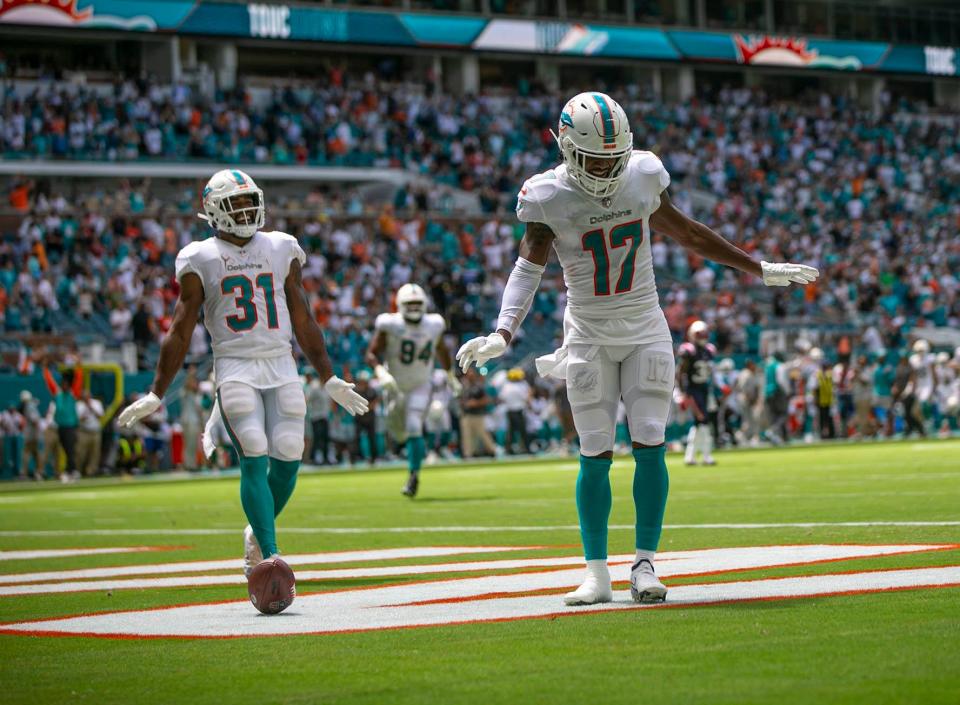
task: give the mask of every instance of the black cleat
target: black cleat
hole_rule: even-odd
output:
[[[418,490],[419,480],[418,475],[414,474],[411,474],[405,486],[402,491],[402,494],[408,497],[412,498],[416,496]]]

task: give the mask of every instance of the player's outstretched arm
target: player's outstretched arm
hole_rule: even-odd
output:
[[[496,333],[474,338],[462,345],[455,357],[464,373],[472,363],[480,366],[489,360],[504,353],[508,344],[528,313],[539,285],[555,235],[551,228],[543,223],[529,222],[519,248],[519,255],[504,290]]]
[[[178,372],[183,365],[204,298],[204,292],[200,277],[196,273],[188,272],[182,276],[180,294],[175,307],[171,326],[161,345],[159,358],[153,384],[150,392],[126,408],[118,418],[119,425],[128,427],[152,413],[161,406],[161,399]]]
[[[815,268],[800,264],[759,262],[755,261],[744,251],[708,227],[684,214],[673,205],[666,191],[661,194],[661,206],[650,216],[650,226],[670,237],[685,247],[705,258],[762,278],[766,286],[787,286],[791,283],[805,284],[816,280],[820,273]]]
[[[299,345],[316,371],[330,397],[348,411],[351,415],[364,414],[368,409],[368,402],[364,397],[353,391],[354,384],[346,382],[334,374],[321,329],[311,314],[307,298],[302,283],[302,272],[299,260],[293,259],[284,286],[284,291],[293,330]]]

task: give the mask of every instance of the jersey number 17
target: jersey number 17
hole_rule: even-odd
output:
[[[619,294],[631,291],[634,277],[636,253],[643,241],[643,220],[638,220],[614,226],[609,233],[610,248],[615,249],[629,245],[621,266],[614,293]],[[610,258],[606,242],[607,240],[603,229],[596,229],[583,234],[581,240],[583,250],[591,253],[594,263],[594,293],[597,297],[610,295]]]

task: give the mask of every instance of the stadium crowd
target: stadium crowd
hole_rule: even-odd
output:
[[[7,82],[0,114],[0,153],[21,157],[323,164],[402,167],[430,178],[437,188],[399,188],[391,202],[368,202],[360,191],[312,189],[300,196],[273,199],[266,183],[268,227],[296,235],[310,256],[303,275],[314,315],[328,333],[329,352],[344,376],[359,377],[375,314],[390,309],[394,290],[415,276],[450,323],[451,343],[488,326],[523,232],[509,210],[524,178],[557,161],[551,134],[563,97],[525,84],[515,91],[454,98],[417,86],[334,72],[314,84],[267,93],[240,89],[206,100],[182,86],[122,79],[104,89],[48,81],[26,93]],[[694,318],[706,320],[721,357],[735,356],[742,375],[748,357],[762,370],[766,359],[761,333],[785,322],[812,328],[842,324],[842,333],[825,333],[821,345],[830,359],[871,378],[875,407],[892,408],[875,377],[905,355],[915,326],[960,327],[960,239],[960,161],[956,118],[931,111],[924,104],[885,97],[880,111],[862,110],[843,98],[817,94],[781,101],[756,90],[726,89],[682,104],[655,102],[638,85],[611,89],[631,117],[636,143],[661,155],[674,181],[670,191],[678,205],[759,257],[810,262],[822,271],[818,283],[773,293],[740,274],[693,256],[671,241],[653,234],[652,252],[666,318],[678,343]],[[197,183],[180,181],[175,198],[160,198],[150,181],[126,181],[112,191],[88,187],[67,195],[42,180],[15,178],[7,186],[6,222],[0,242],[0,327],[10,334],[90,329],[98,321],[112,343],[134,342],[144,370],[153,366],[155,345],[168,327],[177,290],[172,263],[182,245],[210,233],[196,217]],[[566,302],[558,268],[549,268],[525,329],[531,350],[550,350]],[[534,386],[529,404],[544,423],[512,421],[513,434],[557,445],[570,434],[553,390]],[[495,438],[474,432],[470,448],[503,448],[508,408],[491,395],[483,407],[498,409],[483,425]],[[331,416],[310,431],[334,445],[319,461],[348,453],[346,422]],[[453,188],[479,194],[480,214],[456,213],[443,194]],[[199,326],[190,355],[195,364],[208,353],[207,337]],[[866,427],[838,412],[837,427],[868,436]],[[166,421],[151,435],[169,446],[172,426]],[[749,411],[740,440],[753,441]],[[930,424],[941,427],[930,405]]]

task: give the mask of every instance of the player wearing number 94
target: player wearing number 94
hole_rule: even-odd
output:
[[[301,280],[301,268],[307,258],[294,237],[280,232],[263,232],[264,216],[263,193],[247,173],[229,169],[216,172],[203,190],[203,218],[217,231],[214,237],[188,244],[176,257],[176,275],[181,287],[171,328],[164,339],[151,392],[123,411],[118,423],[128,427],[158,408],[168,387],[182,366],[202,305],[205,325],[212,338],[217,402],[213,412],[220,414],[241,460],[241,503],[249,523],[244,533],[246,574],[262,559],[278,553],[274,521],[292,494],[304,448],[305,400],[290,342],[293,334],[332,398],[352,414],[367,413],[367,401],[333,373],[322,333],[310,312]]]
[[[517,261],[505,287],[496,333],[468,341],[456,354],[463,369],[502,355],[530,308],[552,246],[563,269],[568,299],[564,320],[564,346],[536,362],[540,372],[565,379],[582,452],[576,497],[588,573],[581,587],[565,596],[566,604],[593,604],[612,600],[611,581],[607,566],[607,524],[612,501],[609,479],[618,400],[625,401],[635,461],[633,492],[636,507],[635,560],[631,574],[631,593],[638,602],[663,601],[667,591],[654,572],[654,555],[659,541],[669,480],[664,459],[664,432],[674,384],[674,360],[670,333],[659,305],[652,265],[649,234],[653,228],[703,257],[763,278],[768,287],[815,281],[818,270],[802,265],[753,261],[743,250],[675,208],[666,193],[670,177],[656,154],[633,149],[633,138],[624,110],[605,93],[581,93],[567,102],[561,113],[556,138],[564,163],[526,181],[518,196],[517,215],[527,225]]]

